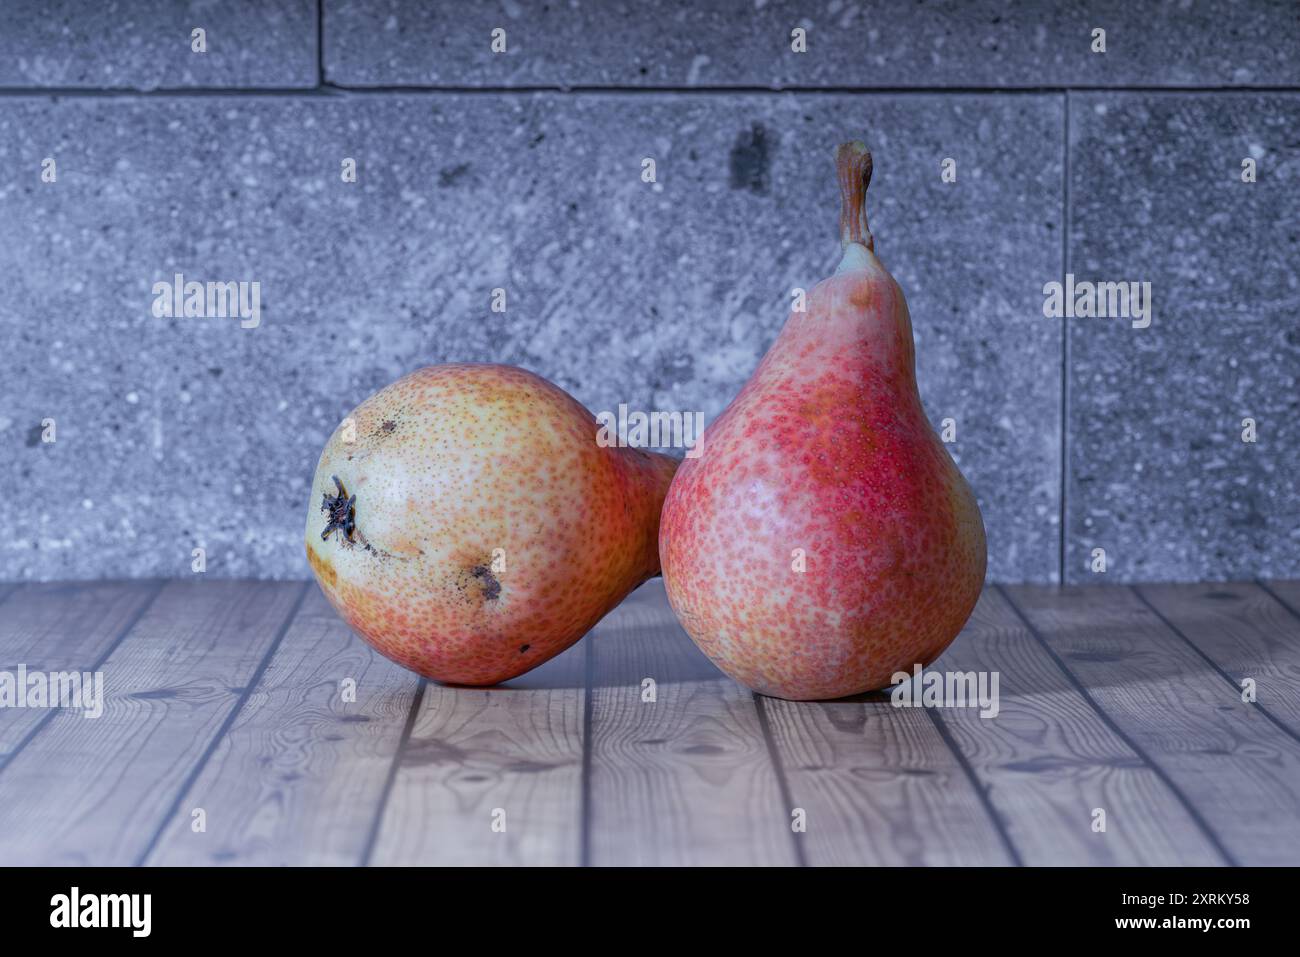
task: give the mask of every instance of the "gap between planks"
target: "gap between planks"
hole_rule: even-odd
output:
[[[648,713],[628,706],[631,701],[626,695],[639,693],[638,683],[625,680],[633,672],[645,671],[647,658],[626,635],[635,636],[637,615],[641,616],[641,626],[662,637],[668,634],[659,618],[667,612],[666,604],[658,608],[647,606],[644,598],[631,604],[632,619],[611,623],[603,638],[595,634],[588,637],[581,655],[582,727],[579,781],[579,822],[575,837],[576,851],[573,862],[619,863],[618,855],[627,849],[610,842],[594,825],[599,823],[604,804],[595,798],[614,782],[616,795],[623,784],[618,784],[620,773],[627,782],[626,769],[617,773],[604,760],[602,746],[619,748],[637,744],[636,734],[643,729]],[[1164,599],[1154,592],[1163,586],[1143,586],[1144,590],[1153,591],[1154,598],[1137,589],[1120,590],[1111,588],[1093,590],[1093,596],[1104,603],[1115,594],[1132,593],[1154,620],[1157,638],[1161,634],[1172,636],[1205,664],[1211,664],[1215,682],[1232,681],[1231,673],[1242,669],[1216,656],[1235,650],[1246,655],[1244,666],[1277,679],[1285,677],[1294,661],[1287,657],[1294,645],[1267,646],[1271,625],[1284,623],[1295,636],[1300,618],[1295,606],[1275,592],[1274,588],[1287,589],[1292,601],[1300,600],[1300,590],[1295,583],[1279,583],[1270,588],[1262,583],[1257,586],[1209,586],[1178,586],[1168,591],[1171,596],[1199,595],[1218,596],[1197,598],[1211,604],[1203,607],[1213,610],[1215,601],[1224,602],[1221,593],[1235,592],[1243,600],[1252,602],[1242,630],[1216,650],[1208,652],[1198,644],[1215,633],[1202,623],[1200,607],[1189,598],[1176,598],[1185,608],[1181,611],[1155,607]],[[758,726],[761,749],[765,753],[776,788],[769,806],[782,805],[774,823],[787,832],[784,840],[793,851],[795,863],[804,863],[808,835],[794,836],[785,817],[789,809],[812,789],[805,773],[802,781],[792,781],[788,774],[779,739],[789,748],[789,715],[792,709],[803,712],[803,717],[839,712],[841,716],[865,713],[872,706],[867,702],[837,702],[796,705],[776,699],[760,700],[750,693],[743,693]],[[961,739],[969,734],[961,714],[954,713],[952,718],[929,715],[932,732],[938,735],[951,758],[957,762],[971,792],[984,803],[984,813],[995,829],[1004,823],[995,802],[1005,799],[1009,789],[990,781],[987,775],[999,773],[995,767],[978,764],[979,754],[962,746]],[[300,617],[305,590],[310,586],[304,584],[271,646],[263,653],[253,679],[249,682],[173,800],[169,813],[164,815],[164,826],[175,813],[188,791],[203,774],[216,750],[224,744],[255,694],[259,694],[270,663],[276,660],[284,635]],[[1014,603],[1002,588],[987,589],[981,604],[988,602],[990,593],[999,591],[1007,607],[1028,630],[1062,675],[1067,677],[1098,718],[1108,722],[1152,773],[1162,776],[1167,793],[1187,803],[1188,813],[1196,813],[1186,795],[1150,753],[1134,744],[1129,734],[1118,727],[1117,720],[1086,692],[1084,684],[1031,621],[1029,613]],[[418,696],[407,711],[403,737],[389,763],[388,775],[383,792],[377,800],[369,837],[357,860],[364,861],[370,858],[379,839],[380,827],[410,744],[411,733],[422,710]],[[689,756],[688,767],[716,772],[721,764],[718,755],[724,755],[721,765],[731,761],[733,773],[736,767],[753,769],[755,763],[744,755],[744,741],[738,750],[728,739],[735,733],[726,729],[713,740],[696,742],[705,745]],[[138,608],[126,627],[119,628],[110,642],[97,657],[100,662],[108,659],[148,611],[163,588],[163,583],[157,583],[148,599]],[[724,774],[706,787],[691,785],[694,789],[676,794],[674,799],[688,807],[693,799],[716,800],[720,795],[730,783]],[[710,670],[709,680],[723,683],[706,696],[705,712],[712,715],[716,709],[715,693],[731,686],[730,680]],[[976,638],[981,623],[973,618],[977,632],[960,637],[954,648],[984,653]],[[1223,860],[1234,861],[1233,855],[1224,847],[1217,830],[1203,821],[1203,834],[1218,845]],[[695,650],[684,634],[676,634],[675,644],[662,646],[671,655]],[[610,644],[610,637],[620,630],[625,633],[624,643],[634,656],[620,664],[618,643]],[[1001,839],[1013,861],[1019,857],[1020,849],[1012,833],[1003,832]],[[1259,624],[1257,611],[1270,607],[1279,610],[1280,622]],[[1267,712],[1276,731],[1286,731],[1284,719],[1257,705],[1256,711]],[[162,832],[160,827],[139,859],[147,858]],[[0,601],[11,600],[22,589],[8,588],[0,596]],[[617,718],[621,707],[624,725],[621,729],[607,720],[612,715]],[[1149,620],[1136,629],[1136,633],[1152,633],[1153,623]],[[618,680],[607,683],[601,682],[602,667],[607,675],[612,670]],[[5,757],[6,764],[12,761],[22,749],[18,748]],[[1276,680],[1270,687],[1285,690],[1285,684]],[[941,668],[950,660],[946,653],[936,667]],[[777,709],[778,721],[774,722],[768,709]],[[635,797],[642,782],[626,793]],[[696,666],[688,664],[683,674],[689,675]],[[648,667],[663,671],[663,662]],[[1248,856],[1258,852],[1258,848],[1247,848]],[[1276,660],[1262,660],[1269,654],[1275,654]],[[463,695],[467,689],[447,689]],[[645,806],[658,807],[657,798]],[[1289,735],[1287,744],[1294,745],[1294,735]],[[31,733],[24,743],[35,738],[37,733]],[[779,724],[782,712],[787,726]],[[1295,705],[1289,699],[1284,699],[1289,708]],[[1036,589],[1034,593],[1054,590]]]
[[[318,589],[311,585],[262,674],[250,686],[249,696],[215,745],[189,789],[190,803],[210,809],[208,835],[194,835],[184,814],[173,814],[146,863],[156,865],[278,865],[319,866],[355,865],[366,860],[375,827],[375,809],[382,801],[421,680],[378,654],[350,630]]]
[[[1060,662],[1095,705],[1162,778],[1227,863],[1264,864],[1295,863],[1295,848],[1300,845],[1300,827],[1293,810],[1300,801],[1300,754],[1296,739],[1269,709],[1244,701],[1237,685],[1228,693],[1221,685],[1229,672],[1258,677],[1260,690],[1293,720],[1300,711],[1294,678],[1300,671],[1300,629],[1260,587],[1252,584],[1194,584],[1132,587],[1071,587],[1058,592],[1021,586],[1004,590],[1020,597],[1016,608]]]
[[[142,866],[150,857],[168,826],[175,818],[183,802],[206,767],[219,746],[223,744],[232,727],[265,674],[272,659],[278,651],[285,636],[297,617],[311,584],[303,582],[288,613],[277,629],[271,642],[251,678],[244,687],[238,699],[198,760],[178,790],[172,803],[161,818],[157,828],[134,862],[134,866]]]
[[[98,654],[96,668],[114,676],[106,685],[101,720],[86,721],[81,713],[52,710],[45,728],[7,762],[0,777],[0,855],[10,863],[65,864],[121,864],[136,860],[181,785],[238,699],[238,691],[265,658],[266,643],[272,629],[284,621],[305,584],[171,581],[152,594],[113,644]],[[102,604],[104,584],[82,584],[80,594],[46,608],[41,615],[56,620],[85,603]],[[63,635],[65,641],[86,641],[75,627]],[[119,593],[131,594],[131,585],[118,585]]]
[[[106,583],[66,584],[38,583],[27,586],[13,585],[0,601],[5,613],[12,617],[21,615],[21,609],[15,607],[21,597],[56,597],[61,591],[71,588],[78,599],[90,598],[86,625],[74,624],[70,630],[81,639],[82,645],[65,650],[67,635],[55,634],[54,640],[37,648],[30,645],[22,658],[39,661],[46,671],[82,670],[80,654],[93,655],[89,671],[98,672],[153,605],[167,582],[145,580],[117,585]],[[15,743],[8,740],[13,733],[12,725],[0,739],[0,776],[9,765],[54,719],[59,712],[51,709],[37,717],[23,716],[29,725],[28,730]],[[128,606],[125,619],[118,625],[119,613],[116,606],[120,600],[134,601],[134,607]],[[78,613],[73,601],[59,607],[59,614]],[[101,635],[100,630],[112,625],[108,632]],[[101,602],[96,596],[101,593],[105,596]],[[123,594],[113,595],[118,589]],[[54,620],[61,624],[61,617]]]

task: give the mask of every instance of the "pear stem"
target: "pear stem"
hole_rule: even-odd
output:
[[[843,249],[856,243],[874,252],[874,240],[868,227],[865,206],[866,193],[872,173],[872,156],[861,140],[840,144],[836,151],[835,159],[841,195],[840,230]]]

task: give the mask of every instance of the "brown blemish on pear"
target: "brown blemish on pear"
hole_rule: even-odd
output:
[[[501,594],[501,585],[488,566],[478,565],[471,569],[470,573],[481,585],[483,598],[488,601],[496,600]]]
[[[337,584],[337,573],[332,564],[318,554],[310,541],[307,542],[306,550],[310,566],[314,575],[329,588],[334,588]]]

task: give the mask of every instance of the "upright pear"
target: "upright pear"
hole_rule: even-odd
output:
[[[569,394],[537,375],[507,365],[452,364],[422,368],[374,394],[345,418],[325,445],[313,481],[305,534],[308,561],[325,595],[348,624],[385,656],[426,677],[448,683],[488,686],[521,674],[571,646],[638,585],[659,572],[657,534],[661,506],[676,464],[671,457],[603,443],[595,418]]]
[[[835,155],[841,190],[842,259],[835,273],[808,293],[805,311],[792,312],[775,342],[735,400],[704,432],[700,453],[686,459],[671,484],[660,524],[660,552],[667,595],[684,628],[704,653],[732,678],[765,695],[798,700],[832,699],[890,685],[895,673],[932,663],[958,634],[978,599],[986,569],[986,535],[974,494],[925,417],[916,384],[913,334],[903,292],[875,254],[864,200],[873,165],[866,147],[858,142],[841,145]]]

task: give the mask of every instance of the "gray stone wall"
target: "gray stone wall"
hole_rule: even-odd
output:
[[[1300,164],[1300,12],[1293,2],[813,2],[586,3],[227,0],[205,3],[0,0],[0,323],[5,349],[0,408],[0,477],[6,493],[0,580],[190,575],[191,549],[204,547],[210,576],[306,577],[300,538],[310,477],[323,441],[351,407],[416,366],[455,360],[518,363],[551,378],[593,409],[722,410],[779,331],[794,287],[811,287],[837,262],[834,143],[863,137],[876,157],[868,208],[879,253],[909,295],[922,396],[933,423],[955,422],[954,454],[977,491],[989,533],[991,580],[1066,582],[1226,579],[1299,575]],[[260,283],[260,321],[155,317],[153,283],[174,277]],[[1044,285],[1070,273],[1080,282],[1150,282],[1152,319],[1044,317]],[[507,289],[506,313],[490,310],[492,289]],[[791,51],[793,29],[805,30],[807,53]],[[657,183],[642,182],[644,158],[655,159]],[[340,176],[344,159],[356,160],[356,183]]]

